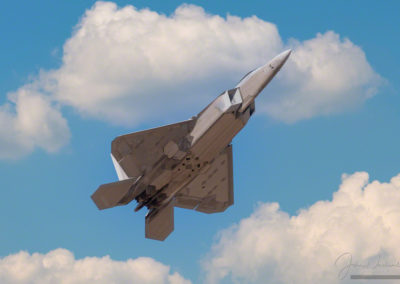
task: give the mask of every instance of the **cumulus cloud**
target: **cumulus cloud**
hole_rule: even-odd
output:
[[[273,118],[290,123],[320,115],[325,115],[346,110],[359,105],[376,94],[379,87],[384,81],[370,66],[362,49],[354,44],[348,38],[342,39],[335,33],[331,31],[318,35],[314,38],[303,42],[293,41],[291,43],[293,50],[291,57],[278,78],[275,88],[268,97],[262,97],[262,110]]]
[[[150,118],[161,118],[175,112],[192,115],[196,110],[196,105],[200,102],[205,103],[229,85],[224,86],[221,82],[233,82],[238,79],[251,68],[261,63],[267,58],[271,58],[282,45],[276,26],[255,17],[242,19],[234,16],[223,17],[208,14],[200,7],[192,5],[181,5],[172,15],[168,16],[146,9],[138,10],[129,5],[119,9],[116,4],[108,2],[99,2],[86,12],[73,35],[64,45],[63,65],[60,69],[46,75],[52,79],[46,81],[57,99],[64,104],[72,106],[87,115],[121,124],[136,124]]]
[[[178,273],[171,273],[169,266],[163,264],[147,257],[143,257],[121,261],[112,260],[109,256],[101,257],[88,257],[81,259],[75,259],[73,254],[69,251],[65,249],[57,249],[45,254],[36,253],[30,254],[23,251],[0,259],[0,282],[6,284],[13,284],[17,283],[22,284],[33,284],[37,283],[44,284],[50,283],[71,284],[96,283],[103,284],[118,283],[141,283],[146,284],[155,283],[187,284],[192,283],[185,279]]]
[[[48,74],[54,84],[51,90],[60,102],[73,106],[85,114],[117,123],[133,124],[152,118],[158,118],[170,115],[172,110],[180,114],[194,112],[199,102],[204,104],[218,92],[231,87],[248,71],[264,63],[290,45],[294,51],[274,90],[261,97],[261,112],[286,122],[292,122],[318,115],[334,113],[360,104],[375,94],[382,80],[372,69],[361,48],[331,31],[302,42],[291,40],[288,44],[284,44],[275,25],[256,17],[242,18],[229,15],[225,18],[207,13],[199,6],[185,5],[179,6],[172,15],[168,16],[147,9],[139,10],[130,5],[119,9],[115,3],[99,2],[86,12],[73,35],[64,46],[63,66],[59,69]]]
[[[0,158],[17,158],[29,153],[36,147],[41,148],[48,152],[55,152],[67,143],[70,137],[70,132],[66,121],[62,116],[58,108],[47,98],[38,92],[30,90],[27,85],[25,87],[9,95],[9,101],[0,107]]]
[[[225,278],[242,283],[353,283],[349,275],[356,274],[400,274],[400,248],[397,243],[400,238],[400,174],[392,178],[388,184],[375,181],[369,182],[368,173],[359,172],[352,175],[343,175],[341,184],[331,201],[320,201],[292,216],[281,210],[276,202],[261,204],[252,215],[228,229],[221,232],[217,242],[204,262],[208,277],[207,283],[216,283]]]
[[[31,120],[23,126],[24,131],[33,132],[40,122],[47,129],[44,137],[37,135],[24,136],[10,121],[18,121],[19,100],[14,101],[15,105],[6,105],[1,108],[2,123],[12,127],[11,131],[0,128],[1,145],[10,145],[3,149],[13,148],[13,153],[29,152],[36,146],[53,151],[68,141],[68,135],[60,136],[57,141],[51,138],[57,136],[55,124],[67,129],[66,121],[54,104],[71,107],[84,116],[133,127],[143,122],[162,120],[168,122],[186,118],[196,113],[221,91],[233,87],[245,73],[261,65],[286,48],[293,47],[292,56],[267,92],[259,97],[258,113],[266,114],[280,121],[291,122],[336,112],[359,105],[375,94],[382,81],[369,64],[361,48],[333,32],[318,34],[315,38],[301,42],[293,39],[285,44],[280,36],[276,25],[253,16],[245,18],[229,15],[223,17],[207,13],[199,6],[185,4],[178,7],[170,16],[147,9],[139,10],[130,5],[119,7],[113,2],[96,2],[83,16],[75,28],[73,34],[64,44],[61,67],[54,70],[42,71],[31,83],[21,87],[18,92],[27,100],[31,95],[47,106],[47,112],[37,121]]]

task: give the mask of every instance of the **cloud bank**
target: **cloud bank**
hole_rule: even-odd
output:
[[[342,175],[342,182],[331,201],[319,201],[308,208],[300,210],[297,215],[292,216],[279,209],[278,203],[268,203],[260,204],[253,214],[220,233],[215,244],[206,258],[202,260],[205,271],[205,283],[276,283],[280,284],[309,283],[325,283],[330,284],[353,283],[349,276],[354,274],[369,275],[400,275],[400,248],[397,243],[400,238],[400,173],[387,183],[369,180],[368,174],[363,171],[350,175]],[[116,261],[107,256],[103,257],[88,257],[81,259],[75,259],[72,253],[65,249],[57,249],[46,254],[21,252],[0,258],[0,283],[62,283],[66,284],[85,283],[192,283],[176,272],[171,272],[170,267],[147,257]],[[385,280],[385,283],[398,283],[395,281]]]
[[[222,232],[204,264],[207,274],[207,283],[216,283],[226,278],[234,282],[245,283],[354,283],[350,278],[350,274],[400,274],[400,248],[398,244],[400,237],[400,174],[392,178],[389,183],[369,182],[368,173],[359,172],[352,175],[343,175],[341,184],[331,201],[319,201],[308,208],[300,210],[297,215],[291,216],[279,209],[279,205],[275,203],[261,204],[250,217]],[[350,261],[355,264],[361,264],[361,267],[348,267]],[[398,283],[384,280],[388,283]]]
[[[45,254],[36,253],[30,254],[23,251],[0,259],[0,282],[6,284],[34,284],[38,283],[43,284],[51,284],[55,283],[66,284],[102,283],[106,284],[117,283],[139,283],[148,284],[152,283],[187,284],[192,283],[185,279],[178,273],[171,273],[169,267],[151,258],[143,257],[121,261],[112,260],[109,256],[101,257],[88,257],[81,259],[75,259],[73,254],[69,251],[65,249],[57,249]]]
[[[280,36],[276,25],[253,16],[246,18],[229,15],[223,17],[207,13],[200,6],[182,4],[170,16],[147,9],[139,10],[132,6],[119,7],[111,2],[97,2],[91,9],[87,10],[63,47],[62,63],[59,69],[43,71],[29,84],[22,86],[8,103],[0,108],[0,117],[5,117],[0,126],[0,158],[23,155],[38,147],[53,152],[68,142],[69,136],[67,123],[60,112],[59,106],[72,107],[83,116],[132,127],[144,122],[162,120],[168,122],[185,119],[198,111],[220,92],[235,85],[244,74],[266,62],[289,46],[294,49],[291,57],[268,92],[260,96],[258,112],[278,120],[291,123],[299,120],[338,112],[361,104],[367,99],[376,94],[382,80],[369,64],[361,48],[331,31],[302,42],[293,39],[285,44]],[[32,116],[22,129],[18,126],[23,114],[19,109],[32,96],[45,110],[38,108]],[[45,132],[44,137],[38,129]],[[62,129],[65,135],[59,135]]]

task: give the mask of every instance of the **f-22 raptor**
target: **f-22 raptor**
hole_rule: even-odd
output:
[[[222,212],[233,204],[233,179],[232,148],[231,141],[246,124],[255,110],[255,98],[279,71],[289,57],[291,50],[287,50],[275,57],[268,63],[248,73],[235,87],[222,93],[196,116],[189,120],[148,130],[120,136],[114,139],[111,146],[111,157],[118,176],[119,181],[101,185],[91,197],[99,209],[104,209],[127,204],[136,199],[137,204],[135,212],[146,206],[149,210],[145,218],[145,236],[150,239],[163,240],[174,230],[174,207],[186,208],[206,213],[213,213]]]

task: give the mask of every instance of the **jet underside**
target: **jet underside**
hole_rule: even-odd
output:
[[[212,213],[221,212],[233,204],[233,179],[232,148],[231,141],[235,136],[245,125],[255,110],[254,100],[257,95],[279,70],[288,57],[289,52],[273,59],[270,63],[251,72],[239,83],[237,87],[223,93],[193,119],[174,124],[121,136],[113,140],[111,148],[111,155],[120,181],[102,185],[98,189],[91,197],[99,209],[104,209],[127,204],[133,200],[137,201],[136,211],[145,206],[149,209],[145,222],[145,233],[147,238],[163,240],[174,230],[174,207],[178,207],[195,210],[206,213]]]

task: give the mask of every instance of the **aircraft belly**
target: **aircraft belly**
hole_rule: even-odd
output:
[[[191,149],[192,156],[199,157],[201,160],[209,162],[217,156],[231,141],[236,134],[244,127],[244,123],[239,119],[236,118],[235,114],[230,113],[226,113],[220,117],[208,131],[203,134],[203,135]]]
[[[221,115],[217,120],[197,141],[190,149],[190,151],[173,169],[169,170],[165,164],[170,158],[166,157],[167,159],[160,163],[157,168],[154,168],[152,173],[143,179],[148,184],[154,186],[157,190],[161,190],[166,200],[173,197],[177,193],[200,174],[206,171],[209,165],[230,143],[234,136],[244,127],[245,123],[240,117],[237,117],[235,113],[227,112]]]
[[[145,230],[147,238],[163,240],[174,230],[174,207],[193,209],[200,212],[209,213],[222,212],[234,203],[233,184],[232,140],[245,125],[255,110],[254,100],[262,90],[278,72],[289,57],[291,50],[283,52],[264,65],[250,72],[233,88],[222,93],[205,108],[190,120],[123,135],[116,137],[111,144],[111,157],[120,181],[101,185],[91,197],[99,209],[104,209],[127,204],[135,199],[137,203],[135,212],[146,206],[150,210],[145,218],[146,222]]]

